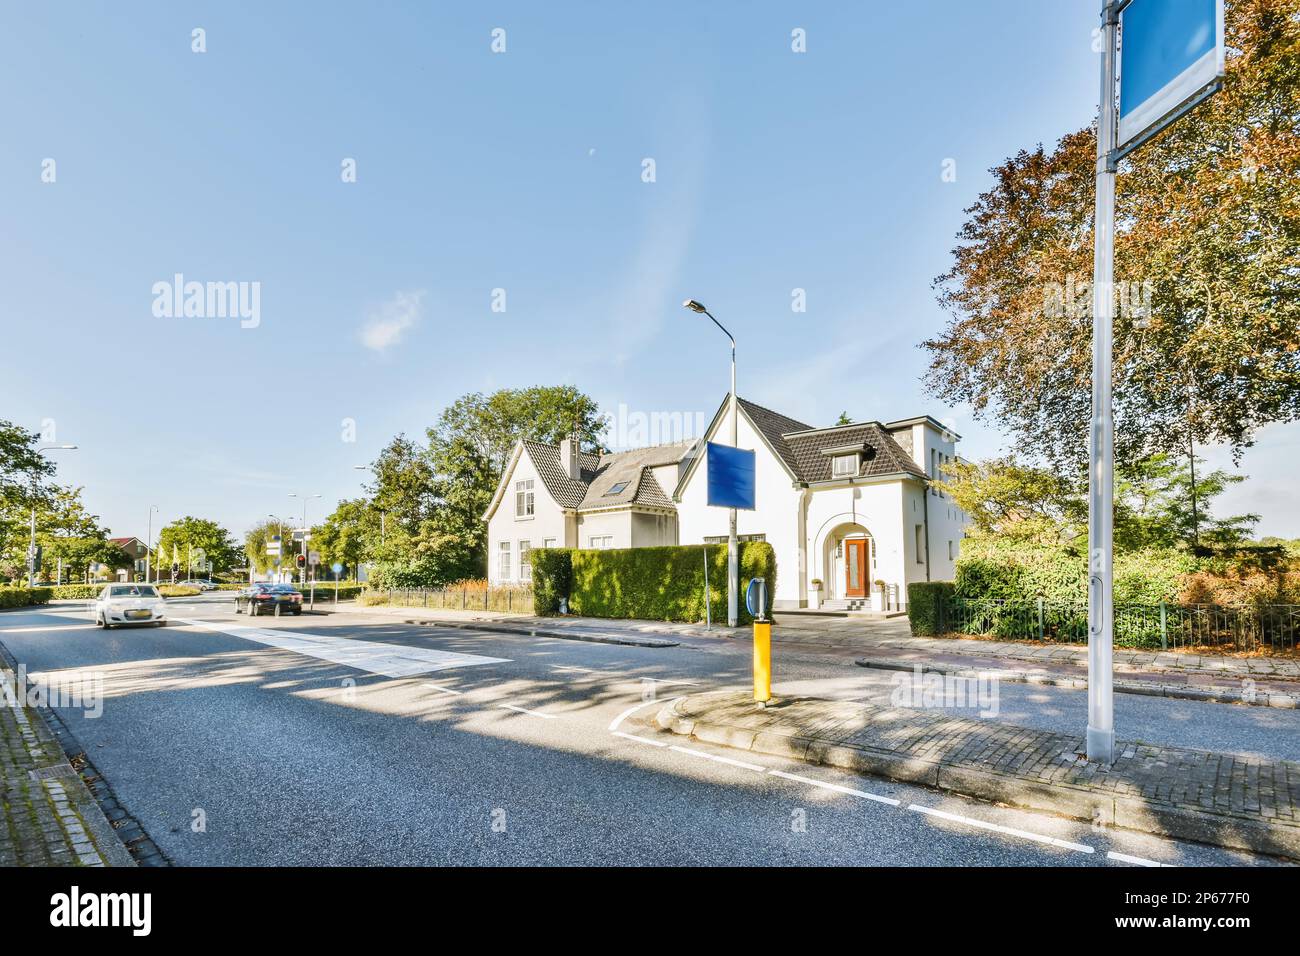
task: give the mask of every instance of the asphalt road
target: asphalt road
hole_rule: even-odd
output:
[[[920,788],[659,736],[649,722],[663,701],[681,693],[746,685],[748,657],[740,647],[649,649],[401,624],[390,618],[357,614],[251,619],[234,615],[228,595],[171,602],[171,626],[99,631],[78,606],[0,614],[0,640],[32,673],[101,675],[106,693],[101,717],[64,707],[60,712],[128,808],[165,852],[181,865],[633,864],[826,865],[1130,865],[1126,858],[1177,865],[1270,864],[1270,860],[948,797]],[[1116,695],[1121,736],[1296,758],[1300,713]],[[775,661],[777,691],[857,698],[888,697],[894,677],[836,660]],[[1087,713],[1082,693],[1003,684],[996,719],[1078,730]]]

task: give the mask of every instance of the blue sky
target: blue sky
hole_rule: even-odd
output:
[[[1015,151],[1086,124],[1096,110],[1097,66],[1091,43],[1097,0],[918,0],[906,3],[147,4],[10,6],[0,38],[0,74],[7,96],[0,139],[1,416],[34,428],[52,419],[59,440],[81,445],[59,458],[61,479],[86,486],[86,503],[119,534],[144,535],[150,504],[167,520],[188,513],[217,518],[238,535],[267,514],[297,511],[289,491],[323,494],[310,516],[359,491],[364,464],[398,431],[418,436],[458,394],[507,386],[576,383],[610,411],[712,413],[727,385],[726,340],[703,318],[681,310],[683,298],[700,298],[739,338],[741,394],[819,426],[846,408],[854,418],[890,420],[926,412],[954,422],[967,458],[1003,449],[1000,433],[923,394],[921,341],[944,324],[929,284],[946,269],[963,210],[988,183],[987,169]],[[1265,513],[1261,531],[1300,536],[1300,515],[1287,488],[1300,431],[1268,428],[1243,463],[1252,478],[1223,505]],[[180,273],[189,281],[260,283],[259,324],[245,329],[237,318],[155,316],[153,286]],[[807,53],[791,52],[793,29],[806,30]],[[807,312],[792,312],[792,289],[805,289]],[[194,28],[205,30],[206,53],[191,51]],[[340,179],[344,160],[356,160],[356,183]],[[505,53],[492,53],[493,29],[505,30]],[[41,182],[44,160],[55,160],[55,183]],[[492,311],[493,289],[505,290],[505,312]],[[956,182],[942,179],[946,159],[955,160]]]

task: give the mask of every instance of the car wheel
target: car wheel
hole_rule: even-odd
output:
[[[247,607],[247,612],[250,617],[257,616],[258,612],[255,604],[250,602]]]
[[[102,628],[106,625],[102,616],[96,615],[95,622],[95,627]]]
[[[303,612],[301,609],[300,609],[293,612],[295,616],[301,616]]]

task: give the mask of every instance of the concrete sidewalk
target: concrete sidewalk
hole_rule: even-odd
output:
[[[1225,847],[1300,859],[1300,763],[1118,741],[1119,758],[1110,769],[1085,761],[1081,737],[1004,724],[937,708],[906,708],[809,698],[789,698],[760,709],[747,694],[729,691],[683,697],[661,709],[656,721],[661,728],[705,742],[821,764],[1097,823]]]

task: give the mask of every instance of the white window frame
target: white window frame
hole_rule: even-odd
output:
[[[510,580],[511,572],[511,543],[507,540],[499,541],[498,552],[498,575],[500,580],[505,581]]]
[[[917,564],[925,564],[926,555],[925,528],[924,524],[915,524],[915,538],[916,560]]]
[[[594,535],[589,536],[589,550],[607,550],[612,549],[613,543],[613,535],[606,534]],[[605,544],[596,544],[597,541],[607,542]]]
[[[531,581],[532,577],[531,558],[531,544],[529,540],[523,539],[518,542],[519,572],[519,580],[522,582],[527,581]]]
[[[535,509],[534,479],[523,479],[515,482],[515,496],[516,512],[515,517],[520,520],[534,517]]]
[[[855,477],[860,470],[860,456],[856,453],[838,455],[832,456],[832,478]],[[840,465],[845,462],[849,463],[846,468],[842,470]]]
[[[556,547],[557,538],[553,537],[548,537],[543,539],[542,548],[551,548]]]

